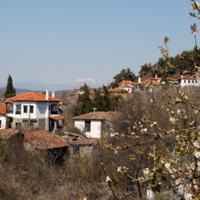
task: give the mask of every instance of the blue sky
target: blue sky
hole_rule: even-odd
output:
[[[0,52],[1,57],[0,62],[1,69],[0,78],[0,82],[6,82],[10,73],[14,82],[21,82],[34,81],[44,83],[57,83],[79,79],[92,79],[106,83],[112,80],[113,77],[123,69],[130,68],[137,75],[142,65],[149,62],[155,63],[161,55],[158,52],[158,46],[162,45],[162,41],[165,36],[170,37],[169,49],[172,56],[185,50],[191,50],[194,46],[194,39],[189,26],[194,23],[199,24],[198,20],[189,16],[190,9],[191,5],[190,0],[145,0],[141,1],[131,0],[42,0],[0,0],[0,22],[1,28],[0,35],[1,39]],[[199,45],[199,33],[197,33],[197,42]]]

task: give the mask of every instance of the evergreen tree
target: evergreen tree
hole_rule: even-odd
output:
[[[7,83],[6,90],[4,94],[5,99],[6,98],[9,98],[15,96],[16,94],[15,88],[13,87],[13,83],[11,75],[9,75]]]
[[[115,75],[113,79],[114,79],[114,82],[111,83],[111,87],[113,88],[118,87],[118,83],[122,82],[124,80],[129,80],[134,81],[135,79],[135,74],[129,69],[131,68],[126,68],[128,69],[122,69],[119,74]]]
[[[76,116],[84,114],[91,112],[93,107],[93,103],[91,99],[90,98],[90,92],[88,87],[86,83],[85,84],[81,89],[83,90],[83,94],[79,95],[78,100],[79,105],[78,106],[74,106],[74,110],[72,112],[73,115]]]

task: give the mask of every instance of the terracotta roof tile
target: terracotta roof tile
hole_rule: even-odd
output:
[[[128,88],[133,88],[135,86],[131,85],[126,84],[118,86],[121,88],[121,87]]]
[[[74,88],[71,90],[78,91],[80,91],[78,90],[82,91],[81,88]]]
[[[132,82],[129,80],[127,80],[119,83],[118,82],[119,85],[124,84],[129,84],[134,85],[139,83]]]
[[[119,88],[115,88],[110,91],[121,91],[123,89]]]
[[[23,101],[53,101],[58,102],[63,100],[53,97],[49,96],[49,100],[46,100],[46,94],[44,94],[37,92],[28,92],[26,93],[25,93],[18,95],[15,96],[7,99],[6,100],[5,102]]]
[[[0,114],[2,115],[6,114],[6,104],[1,104],[0,107]],[[7,111],[9,109],[9,105],[7,105]]]
[[[99,111],[101,112],[95,112],[95,114],[94,116],[94,112],[92,112],[78,116],[72,118],[76,120],[77,119],[91,119],[102,120],[107,119],[105,120],[111,121],[122,115],[122,113],[110,111],[108,112]]]
[[[67,146],[67,144],[65,140],[61,137],[57,135],[53,134],[55,133],[50,133],[44,130],[34,130],[32,131],[28,131],[24,133],[24,136],[25,140],[32,144],[35,148],[42,149],[47,149],[58,148]]]
[[[6,140],[10,138],[10,137],[19,133],[19,131],[18,130],[8,129],[1,129],[0,132],[0,138],[4,140]]]
[[[51,119],[57,120],[61,120],[65,119],[63,116],[59,115],[57,116],[50,116]]]

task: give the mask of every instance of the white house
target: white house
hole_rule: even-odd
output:
[[[8,111],[7,109],[6,115],[10,118],[11,122],[11,128],[15,128],[22,125],[27,127],[28,126],[34,128],[38,128],[48,130],[46,131],[52,130],[58,125],[58,121],[64,119],[63,117],[58,114],[58,103],[63,100],[56,98],[55,97],[54,91],[50,97],[47,89],[46,94],[44,94],[37,92],[29,92],[25,93],[6,99],[5,103],[10,106],[9,107]]]
[[[83,90],[80,88],[74,88],[71,90],[71,94],[74,95],[83,94]]]
[[[133,90],[138,90],[139,88],[138,83],[133,82],[129,80],[125,81],[118,83],[120,89],[122,89],[128,91],[128,93],[132,93]]]
[[[74,126],[80,129],[81,131],[85,132],[86,137],[93,138],[101,138],[104,130],[105,130],[113,132],[114,130],[114,122],[119,116],[120,118],[121,113],[109,111],[110,112],[106,112],[100,111],[102,112],[92,112],[85,114],[79,116],[73,117],[74,121]]]
[[[196,76],[185,76],[183,77],[182,75],[180,85],[181,87],[188,86],[200,86],[196,78]]]
[[[1,104],[0,107],[0,129],[5,129],[6,125],[6,110],[9,108],[9,105],[7,105],[7,109],[6,108],[6,104]]]

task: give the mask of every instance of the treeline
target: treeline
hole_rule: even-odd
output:
[[[95,93],[93,97],[91,99],[90,92],[89,88],[86,83],[81,89],[83,90],[83,94],[80,94],[78,98],[78,104],[75,106],[74,107],[72,112],[73,116],[77,116],[79,115],[88,113],[93,111],[93,108],[97,109],[95,110],[98,111],[113,111],[118,107],[119,101],[121,98],[121,96],[111,96],[109,91],[107,87],[103,85],[103,88],[95,89],[94,91]]]
[[[200,49],[199,49],[194,48],[196,49],[194,49],[190,51],[184,51],[180,54],[177,54],[177,55],[173,57],[169,57],[168,59],[160,58],[159,59],[152,67],[149,67],[149,64],[144,64],[141,68],[139,72],[139,75],[142,77],[146,76],[149,72],[153,77],[156,73],[159,76],[164,78],[169,77],[173,77],[178,74],[179,75],[183,73],[179,71],[181,70],[185,71],[183,70],[191,71],[191,73],[193,73],[195,68],[195,65],[200,65],[200,55],[199,57]],[[169,60],[170,62],[173,67],[173,68],[168,67],[170,66],[166,63],[168,63]],[[179,69],[178,70],[174,70],[175,67],[175,69]]]

